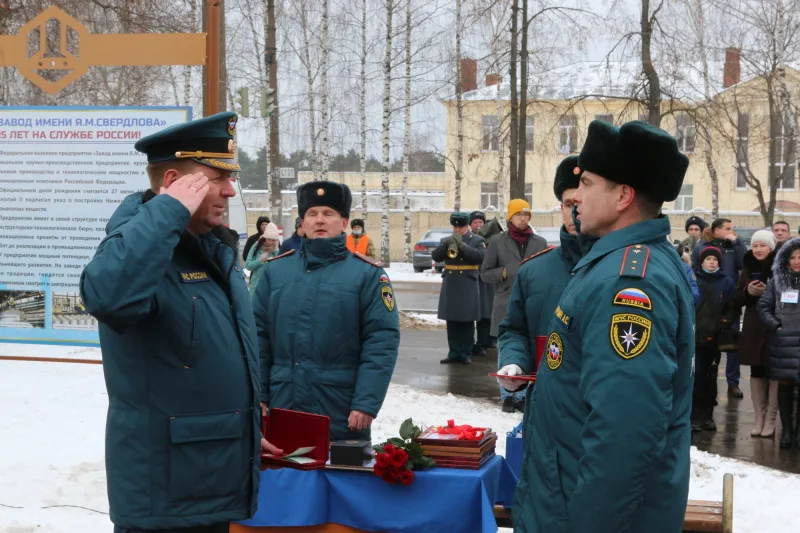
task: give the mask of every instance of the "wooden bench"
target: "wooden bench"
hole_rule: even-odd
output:
[[[721,502],[712,501],[690,500],[689,499],[684,520],[683,533],[733,533],[733,474],[725,474],[723,478],[723,496]],[[511,509],[496,505],[494,512],[498,527],[513,528]]]

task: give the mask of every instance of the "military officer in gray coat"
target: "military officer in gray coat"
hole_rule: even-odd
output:
[[[491,321],[493,306],[494,287],[490,284],[480,281],[481,307],[481,319],[476,322],[476,340],[472,354],[473,356],[487,356],[487,350],[496,345],[497,338],[491,336]],[[485,214],[481,211],[477,210],[470,213],[469,218],[469,223],[471,231],[476,235],[483,237],[487,247],[489,239],[480,233],[486,222]]]
[[[470,364],[475,341],[475,323],[481,319],[481,305],[479,269],[484,257],[485,243],[483,238],[472,233],[468,224],[470,215],[456,212],[451,215],[450,220],[454,230],[453,235],[442,239],[441,243],[431,254],[433,260],[437,262],[445,261],[438,311],[438,318],[447,322],[447,331],[449,351],[447,357],[441,360],[441,364]]]

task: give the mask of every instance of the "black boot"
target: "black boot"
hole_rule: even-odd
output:
[[[793,431],[792,414],[794,405],[793,388],[791,384],[780,383],[778,391],[778,400],[779,412],[782,428],[782,433],[780,441],[780,448],[784,449],[792,447],[794,438]]]
[[[515,411],[514,399],[512,396],[508,396],[503,400],[502,407],[502,411],[506,413],[514,413]]]
[[[795,413],[796,419],[794,434],[795,432],[795,448],[800,450],[800,394],[798,394],[796,401],[796,409]],[[800,393],[800,390],[797,391]]]

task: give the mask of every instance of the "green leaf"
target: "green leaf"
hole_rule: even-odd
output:
[[[390,444],[400,447],[405,447],[406,444],[405,441],[399,438],[395,437],[387,439],[387,443]]]
[[[409,470],[413,470],[415,463],[413,460],[409,459],[408,459],[406,463],[406,469]]]
[[[384,448],[384,444],[380,444],[373,446],[373,448],[377,453],[383,453]]]
[[[400,437],[405,440],[413,438],[414,429],[414,425],[411,418],[407,418],[401,425],[400,430]]]
[[[408,451],[410,456],[414,458],[415,460],[420,457],[424,454],[422,446],[417,442],[412,441],[407,445]]]
[[[435,466],[435,462],[432,458],[425,456],[424,456],[418,460],[417,464],[425,468],[429,468]]]

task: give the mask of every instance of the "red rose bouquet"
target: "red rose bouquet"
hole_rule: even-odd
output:
[[[391,438],[385,442],[374,447],[377,452],[373,469],[373,473],[391,484],[409,485],[414,481],[414,469],[433,467],[436,463],[429,457],[425,456],[421,445],[414,439],[421,434],[421,429],[413,424],[412,419],[410,418],[403,422],[400,428],[400,436]]]

